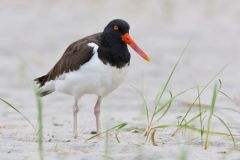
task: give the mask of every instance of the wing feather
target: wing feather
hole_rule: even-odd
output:
[[[40,87],[44,86],[45,83],[49,81],[54,80],[58,77],[64,73],[67,73],[71,71],[78,70],[81,66],[82,65],[89,61],[93,55],[93,48],[88,46],[87,44],[92,42],[97,44],[98,45],[100,44],[101,34],[102,33],[98,33],[84,38],[73,43],[68,47],[62,56],[52,69],[45,75],[35,79],[40,86]]]

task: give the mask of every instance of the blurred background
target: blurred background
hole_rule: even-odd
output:
[[[151,57],[152,61],[149,65],[132,51],[131,68],[124,84],[106,99],[102,111],[104,117],[109,115],[120,121],[129,121],[142,103],[141,99],[133,88],[133,85],[145,94],[150,104],[163,85],[186,44],[190,43],[168,89],[176,93],[193,86],[206,84],[222,67],[228,64],[220,78],[223,83],[223,90],[231,96],[239,105],[240,93],[240,74],[239,70],[240,52],[240,0],[200,0],[196,1],[190,0],[131,0],[114,1],[110,0],[44,0],[40,1],[34,0],[0,0],[0,96],[20,106],[21,110],[32,120],[36,120],[36,111],[34,95],[29,81],[48,72],[60,57],[69,44],[88,35],[101,32],[107,23],[113,19],[118,18],[126,20],[131,25],[130,34],[135,40]],[[67,134],[71,135],[71,118],[73,98],[59,93],[56,93],[44,98],[45,111],[44,112],[46,121],[62,123],[68,128]],[[25,123],[7,108],[2,107],[0,114],[0,124],[8,125],[17,131]],[[80,101],[86,122],[80,121],[79,127],[85,123],[94,124],[93,106],[95,102],[95,97],[85,97]],[[191,98],[197,96],[191,92],[181,99],[191,103]],[[212,91],[203,98],[203,102],[210,102]],[[84,133],[95,127],[81,127]],[[51,123],[45,123],[46,130],[51,130]],[[17,122],[5,121],[12,118],[20,120]],[[226,102],[220,98],[220,105],[224,106]]]
[[[177,80],[182,82],[178,87],[186,88],[189,85],[202,83],[204,79],[208,79],[208,76],[214,75],[224,64],[229,64],[225,72],[224,82],[229,86],[234,94],[239,94],[240,88],[238,84],[240,79],[238,62],[240,58],[240,36],[240,15],[239,2],[236,0],[229,1],[225,0],[202,0],[198,1],[186,0],[181,1],[171,0],[151,0],[147,2],[143,0],[124,1],[98,1],[88,0],[84,1],[72,0],[66,1],[62,0],[34,1],[29,0],[13,1],[1,0],[0,9],[0,17],[1,21],[0,30],[0,59],[1,65],[0,72],[2,73],[0,81],[1,88],[0,95],[4,95],[9,88],[14,87],[19,79],[23,78],[21,71],[21,59],[25,61],[36,77],[46,73],[56,62],[70,43],[91,34],[102,31],[106,24],[113,19],[118,18],[125,19],[131,26],[130,33],[138,43],[152,58],[152,64],[145,64],[132,50],[132,71],[133,73],[129,74],[130,78],[143,73],[147,84],[160,84],[164,80],[171,67],[176,61],[188,41],[191,41],[182,64],[177,74]]]

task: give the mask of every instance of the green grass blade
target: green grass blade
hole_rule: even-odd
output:
[[[197,87],[197,91],[199,99],[198,100],[199,111],[200,115],[199,118],[200,123],[200,127],[202,131],[200,134],[201,138],[201,142],[203,146],[203,133],[204,129],[203,120],[204,120],[202,116],[202,113],[203,109],[202,111],[201,99],[200,94],[199,87]]]
[[[167,108],[163,113],[156,121],[160,121],[162,117],[163,118],[169,110],[171,106],[172,102],[172,99],[171,102],[170,100],[167,106]],[[170,91],[170,96],[171,98],[170,99],[174,98],[173,97],[171,92]],[[164,106],[164,108],[165,108],[165,107]]]
[[[189,91],[196,88],[197,87],[192,87],[187,89],[186,89],[180,92],[174,96],[170,96],[172,97],[168,99],[163,105],[159,105],[155,112],[154,117],[156,115],[170,103],[180,96],[187,92],[188,91]]]
[[[202,132],[206,134],[207,132],[208,131],[203,131],[199,128],[193,126],[185,125],[179,125],[181,124],[177,125],[173,124],[174,125],[170,124],[166,124],[162,125],[159,125],[152,128],[154,128],[158,129],[156,128],[162,129],[175,127],[179,127],[191,130],[197,132],[201,133]],[[232,136],[228,133],[215,131],[211,131],[208,133],[212,135],[227,136]],[[240,136],[240,134],[231,134],[236,137],[236,136]]]
[[[174,96],[171,95],[171,98],[168,99],[167,102],[166,101],[163,105],[159,106],[155,112],[154,117],[166,107],[167,107],[167,108],[163,114],[163,116],[165,115],[170,107],[171,104],[173,100],[177,98],[188,91],[196,88],[197,87],[192,87],[190,88],[189,88],[185,90],[180,92]],[[145,133],[146,137],[146,141],[147,140],[150,134],[150,132],[149,132],[151,128],[152,127],[148,126],[150,128],[147,128]],[[155,121],[157,122],[163,117],[161,116]]]
[[[199,113],[195,116],[193,116],[190,120],[185,122],[184,125],[188,125],[189,124],[195,120],[199,117],[203,115],[203,114],[207,112],[204,110],[203,111]]]
[[[43,109],[42,99],[39,95],[40,91],[39,93],[39,88],[34,84],[33,84],[35,99],[36,99],[38,115],[38,130],[37,134],[38,138],[38,144],[39,156],[40,160],[44,160],[44,156],[43,149],[44,151],[43,144],[43,118],[42,111],[43,113],[42,109]]]
[[[118,143],[120,143],[120,138],[119,140],[118,134],[119,133],[115,132],[115,137]]]
[[[208,120],[207,131],[205,144],[204,149],[207,149],[209,144],[209,134],[211,125],[211,121],[215,110],[216,102],[216,101],[218,90],[219,86],[218,88],[218,83],[216,82],[214,86],[212,100],[210,111],[209,117]]]
[[[164,85],[163,89],[162,90],[159,94],[157,94],[155,102],[156,103],[155,106],[154,110],[149,123],[147,129],[146,133],[147,132],[149,132],[151,128],[152,123],[154,118],[155,113],[161,101],[161,99],[166,90],[168,85],[169,85],[170,81],[171,80],[174,73],[184,54],[190,43],[190,41],[188,41],[188,42],[184,48],[179,58],[175,64],[167,80]]]
[[[152,128],[158,128],[162,129],[171,127],[175,127],[177,125],[166,124],[164,125],[159,125]]]
[[[236,110],[237,109],[227,108],[219,108],[222,110],[226,110],[234,112],[240,114],[240,111]]]
[[[143,101],[144,107],[146,111],[147,120],[147,124],[149,124],[149,111],[146,98],[145,97],[143,93],[138,89],[134,86],[132,84],[132,88],[135,89],[142,99]]]
[[[238,106],[240,105],[236,103],[233,98],[232,98],[227,94],[221,90],[219,90],[219,94],[220,93],[226,97],[234,104],[237,106]]]
[[[31,121],[19,110],[13,105],[9,102],[1,98],[0,99],[0,100],[8,106],[13,109],[19,114],[22,116],[25,121],[26,119],[26,123],[27,121],[28,123],[34,130],[35,132],[36,130],[36,129]]]
[[[109,160],[110,159],[109,156],[109,133],[107,130],[105,137],[105,149],[104,156],[104,160]]]
[[[162,91],[158,94],[156,99],[157,99],[156,107],[157,106],[158,106],[162,97],[164,93],[167,88],[167,86],[168,86],[173,75],[175,71],[183,56],[190,43],[190,41],[188,41],[188,42],[184,48],[180,56],[174,66],[165,84]]]
[[[225,127],[228,131],[231,137],[233,144],[234,148],[235,147],[237,146],[233,135],[230,129],[223,119],[216,115],[213,116],[216,117]]]
[[[186,151],[182,149],[180,153],[179,160],[187,160],[187,156]]]
[[[116,131],[114,132],[118,131],[127,125],[127,123],[122,123],[118,125],[104,131],[89,138],[86,140],[88,141],[99,136],[100,135],[104,134],[110,131],[114,131],[112,130]],[[118,138],[117,142],[119,140]]]
[[[187,116],[190,112],[197,101],[202,94],[214,80],[221,74],[226,67],[225,65],[218,73],[214,75],[210,81],[208,81],[208,82],[202,89],[199,93],[197,97],[196,97],[194,101],[189,108],[183,117],[180,123],[181,124],[184,122]],[[177,133],[178,128],[176,131]]]
[[[202,132],[206,134],[207,133],[211,134],[212,135],[217,135],[228,136],[232,136],[229,134],[224,132],[212,131],[207,132],[206,130],[202,131],[202,130],[196,127],[191,126],[187,125],[182,125],[177,127],[186,127],[184,128],[189,129],[193,131],[200,132],[201,133]],[[238,134],[234,135],[235,136],[240,136],[240,135],[236,135]]]

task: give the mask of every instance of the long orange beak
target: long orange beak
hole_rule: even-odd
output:
[[[143,50],[139,47],[129,35],[128,33],[124,33],[126,34],[122,35],[122,39],[125,43],[129,45],[143,58],[147,61],[150,62],[150,60],[149,56],[147,56]]]

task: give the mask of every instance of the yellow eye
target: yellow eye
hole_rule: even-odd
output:
[[[113,29],[116,31],[120,30],[118,29],[120,28],[116,25],[114,25]]]

